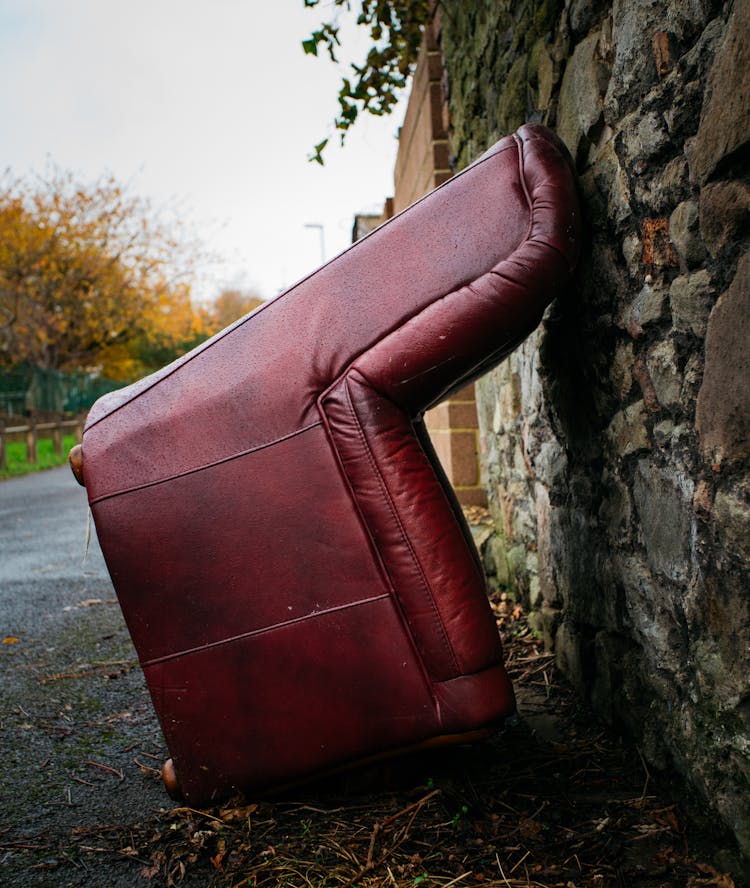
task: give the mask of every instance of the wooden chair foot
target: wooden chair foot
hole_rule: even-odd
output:
[[[174,765],[173,761],[170,757],[163,765],[161,775],[167,794],[175,801],[183,801],[183,797],[179,782]]]
[[[83,452],[81,444],[76,444],[71,450],[69,454],[69,461],[73,474],[80,485],[85,487],[84,471],[83,466]]]

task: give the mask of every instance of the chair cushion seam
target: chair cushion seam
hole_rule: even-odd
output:
[[[212,642],[150,659],[140,665],[145,669],[169,661],[235,642],[265,634],[304,622],[356,607],[390,599],[388,592],[368,598],[350,602],[324,609],[270,625],[252,630]]]
[[[322,421],[318,420],[313,423],[274,439],[270,441],[264,442],[214,461],[197,466],[162,478],[103,494],[91,499],[90,506],[105,500],[158,485],[209,469],[248,455],[293,438],[322,425]]]

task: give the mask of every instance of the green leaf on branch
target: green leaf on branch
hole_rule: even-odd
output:
[[[360,112],[366,111],[375,116],[381,116],[391,112],[414,67],[421,43],[423,29],[430,17],[430,0],[361,0],[361,10],[356,19],[356,25],[367,29],[371,45],[362,64],[350,64],[353,78],[342,77],[342,84],[338,94],[339,110],[332,127],[340,132],[343,145],[348,129],[356,122]],[[306,54],[318,55],[318,43],[324,43],[331,61],[336,62],[335,47],[340,46],[338,16],[341,10],[351,11],[351,0],[332,0],[335,18],[322,24],[302,45]],[[324,164],[319,146],[315,147],[308,160]],[[320,0],[303,0],[305,7],[316,7]],[[325,147],[327,139],[320,144]]]
[[[324,161],[322,156],[322,152],[328,143],[328,137],[314,146],[313,153],[308,156],[308,161],[317,163],[324,166]]]

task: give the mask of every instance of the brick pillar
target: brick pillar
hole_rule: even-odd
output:
[[[387,199],[382,216],[355,216],[353,240],[358,239],[378,224],[405,208],[436,187],[451,178],[449,139],[449,119],[442,58],[440,10],[437,0],[432,0],[432,21],[427,25],[413,79],[408,105],[399,136],[399,146],[394,173],[394,197]],[[466,506],[486,506],[486,494],[479,477],[478,447],[478,425],[474,388],[471,384],[425,414],[425,424],[439,459],[460,503]]]
[[[437,3],[433,3],[433,20],[425,29],[425,34],[413,80],[408,106],[399,138],[399,148],[394,175],[395,184],[394,209],[398,212],[451,177],[448,127],[449,123],[445,90],[441,44],[440,10]],[[478,456],[478,424],[474,388],[471,384],[425,414],[425,424],[443,468],[462,505],[486,505],[486,493],[480,482]]]
[[[472,383],[458,391],[448,400],[425,413],[425,424],[436,452],[461,504],[465,506],[487,506],[486,492],[479,475],[478,450],[478,423],[474,387]]]
[[[447,107],[443,78],[442,52],[439,43],[439,16],[426,28],[412,82],[408,105],[399,135],[399,146],[394,173],[394,211],[399,212],[436,187],[451,178]]]

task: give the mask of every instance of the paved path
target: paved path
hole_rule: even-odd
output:
[[[0,885],[131,886],[139,881],[140,865],[111,853],[81,852],[86,829],[91,831],[90,846],[96,846],[103,825],[140,822],[170,803],[154,776],[143,772],[137,762],[159,768],[165,752],[156,720],[94,533],[85,559],[87,508],[85,493],[75,482],[67,466],[0,483],[0,643],[0,776]],[[99,765],[122,772],[122,779]]]
[[[110,581],[95,538],[84,563],[87,517],[86,491],[76,484],[69,469],[63,467],[0,483],[0,630],[5,634],[36,635],[45,625],[59,617],[64,607],[76,603],[76,595],[88,585],[103,590]],[[106,594],[112,598],[111,586]]]

